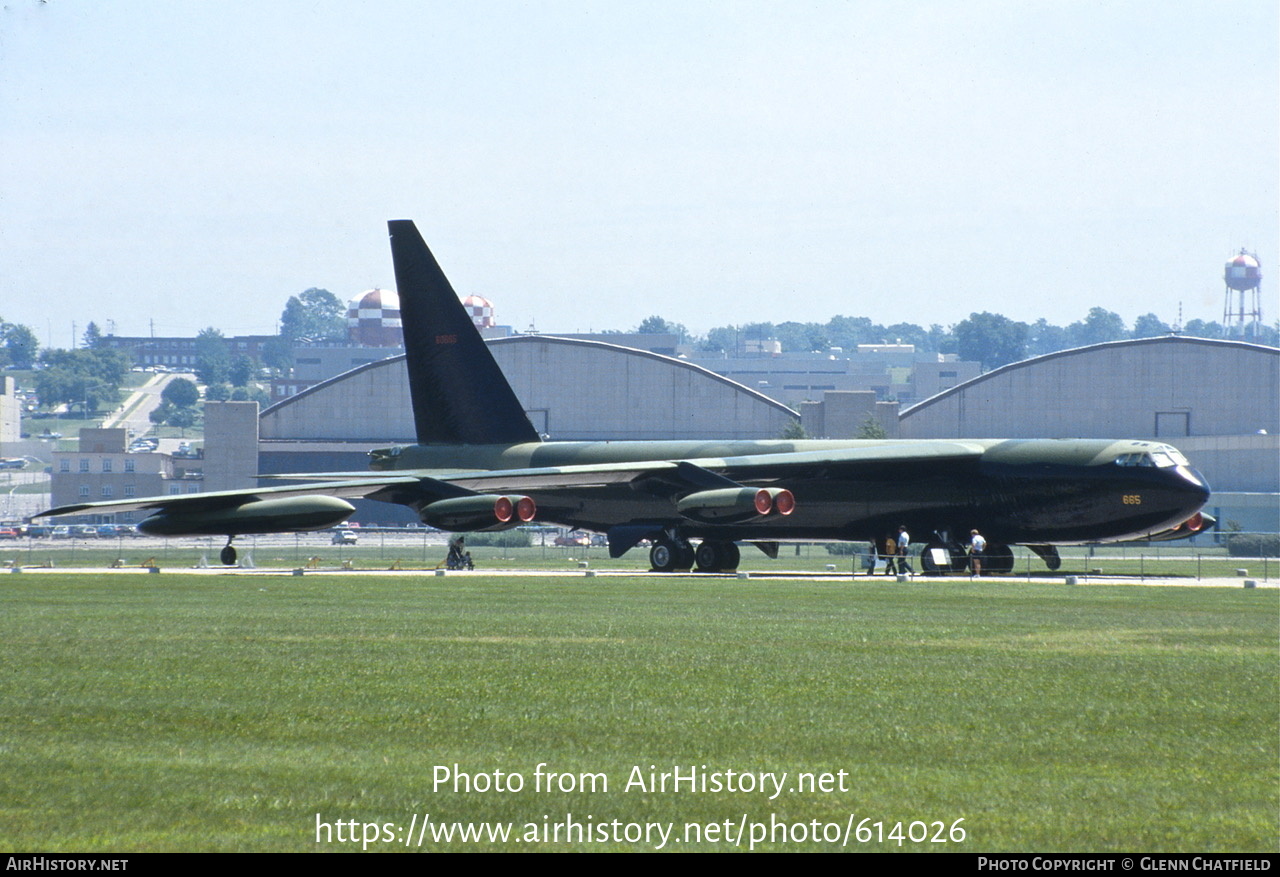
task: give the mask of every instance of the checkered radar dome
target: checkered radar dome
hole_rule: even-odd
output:
[[[380,347],[399,347],[402,343],[400,305],[397,292],[376,288],[365,292],[350,302],[347,314],[347,323],[350,340],[357,345]],[[479,329],[493,328],[496,324],[492,302],[480,296],[470,294],[462,302],[474,325]]]
[[[463,299],[463,305],[471,317],[473,323],[479,330],[495,327],[494,308],[490,301],[480,296],[470,295]]]
[[[347,324],[351,342],[364,346],[391,347],[401,346],[402,341],[400,306],[398,296],[394,291],[375,288],[364,293],[350,302],[347,314]]]

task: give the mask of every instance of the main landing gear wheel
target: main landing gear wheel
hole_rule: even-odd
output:
[[[697,572],[731,571],[736,569],[740,561],[740,551],[735,543],[722,541],[704,540],[696,549],[694,558]]]
[[[944,575],[949,573],[966,569],[968,562],[967,554],[959,545],[946,545],[937,541],[932,541],[926,545],[920,556],[921,567],[926,574],[933,575]],[[939,563],[935,557],[935,550],[942,550],[946,559],[945,565]]]
[[[658,572],[669,572],[681,569],[690,569],[693,565],[695,558],[694,549],[687,543],[677,542],[664,538],[654,543],[650,551],[650,559],[652,570]]]
[[[1000,544],[990,544],[987,549],[982,559],[982,573],[1003,575],[1012,573],[1015,562],[1013,552],[1009,546]]]
[[[232,543],[229,537],[227,545],[220,551],[220,560],[223,565],[228,566],[235,566],[237,558],[237,552]]]

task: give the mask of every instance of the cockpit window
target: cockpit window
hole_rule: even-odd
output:
[[[1189,466],[1188,461],[1178,450],[1169,446],[1164,446],[1157,450],[1149,453],[1145,452],[1138,452],[1119,455],[1115,460],[1115,465],[1129,467],[1148,467],[1167,468],[1177,466]]]

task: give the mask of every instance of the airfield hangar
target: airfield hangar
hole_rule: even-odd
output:
[[[793,410],[763,394],[687,362],[662,355],[606,343],[537,335],[519,335],[488,341],[490,349],[538,432],[555,440],[679,439],[776,438],[799,417]],[[367,451],[374,446],[413,443],[415,432],[404,355],[365,364],[265,408],[259,422],[259,470],[264,473],[367,469]]]
[[[1275,532],[1280,528],[1280,349],[1242,342],[1171,336],[1113,342],[1053,353],[1001,367],[916,404],[900,414],[901,438],[1125,438],[1158,440],[1178,447],[1206,477],[1214,491],[1207,510],[1224,522],[1234,520],[1248,530]]]

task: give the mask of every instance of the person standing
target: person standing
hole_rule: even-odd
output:
[[[890,535],[884,542],[884,555],[886,559],[885,575],[892,575],[896,573],[895,566],[895,557],[897,553],[897,541]]]
[[[981,575],[982,561],[986,546],[986,540],[976,528],[971,531],[971,539],[969,551],[971,574],[975,576]]]
[[[904,573],[909,573],[914,575],[914,571],[910,564],[909,555],[910,536],[906,529],[905,525],[899,527],[897,542],[897,548],[899,572]]]

